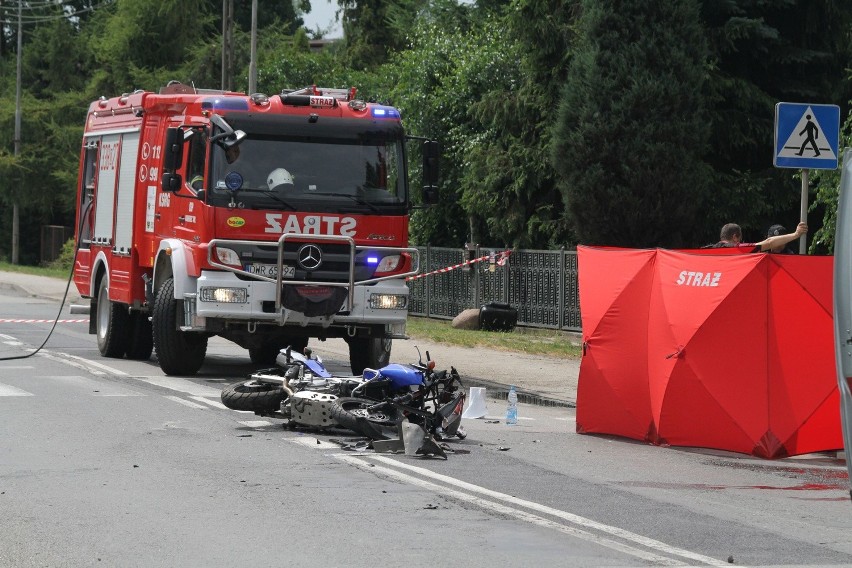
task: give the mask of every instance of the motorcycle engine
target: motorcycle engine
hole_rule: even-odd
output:
[[[331,394],[312,391],[301,391],[293,394],[289,399],[291,411],[292,420],[301,425],[320,427],[330,427],[335,425],[335,421],[331,418],[330,411],[331,404],[338,397]]]

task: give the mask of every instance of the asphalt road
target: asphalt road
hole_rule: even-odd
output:
[[[630,566],[665,565],[852,566],[852,512],[844,463],[827,453],[773,461],[722,452],[657,447],[611,437],[576,435],[573,409],[520,404],[520,424],[509,427],[501,421],[502,405],[489,399],[486,419],[464,421],[469,437],[451,444],[455,451],[446,461],[346,449],[347,432],[285,431],[276,420],[228,410],[217,402],[222,386],[242,379],[252,368],[245,351],[224,341],[212,340],[209,359],[197,378],[164,377],[156,363],[101,358],[86,325],[67,312],[43,351],[31,358],[15,359],[43,341],[50,323],[0,323],[0,386],[0,566],[228,566],[280,564],[299,566],[435,566]],[[56,303],[0,291],[0,311],[6,318],[53,319]],[[330,356],[327,363],[345,368],[345,360]]]

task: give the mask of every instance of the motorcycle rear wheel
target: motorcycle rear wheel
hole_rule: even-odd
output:
[[[224,388],[221,394],[222,403],[227,407],[234,410],[258,412],[270,412],[278,410],[286,395],[284,389],[279,385],[250,379]]]
[[[348,429],[374,440],[383,440],[388,439],[395,433],[398,415],[394,408],[386,408],[370,411],[369,407],[376,405],[376,401],[365,399],[349,397],[340,397],[333,402],[330,408],[330,416],[342,427]]]

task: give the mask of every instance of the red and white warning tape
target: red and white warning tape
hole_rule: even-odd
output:
[[[0,319],[0,323],[53,323],[55,320],[47,319]],[[91,320],[87,319],[62,319],[56,320],[58,324],[59,323],[87,323]]]
[[[472,264],[488,260],[494,258],[497,265],[502,266],[505,264],[512,251],[510,250],[509,250],[487,255],[467,261],[451,266],[443,268],[426,273],[420,274],[406,278],[406,282],[435,274],[444,273]]]

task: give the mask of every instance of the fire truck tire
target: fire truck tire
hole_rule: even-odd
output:
[[[349,346],[350,360],[350,365],[354,375],[361,375],[365,368],[379,369],[389,364],[392,342],[391,338],[369,338],[358,337],[346,339]]]
[[[285,397],[285,390],[279,385],[261,382],[251,379],[224,388],[221,394],[222,403],[227,407],[234,410],[258,412],[270,412],[279,410],[281,403]]]
[[[309,337],[302,337],[304,338],[293,339],[286,344],[285,348],[288,344],[292,349],[297,351],[300,353],[304,353],[305,348],[307,348],[309,341]]]
[[[109,291],[107,279],[103,278],[100,283],[99,287],[96,314],[96,320],[97,342],[100,353],[105,357],[120,358],[124,356],[129,341],[129,315],[126,305],[109,300]]]
[[[126,351],[126,358],[136,360],[148,360],[152,354],[153,348],[153,333],[152,326],[147,314],[139,312],[133,312],[130,317],[130,339]]]
[[[278,344],[264,344],[257,347],[248,348],[250,358],[253,364],[267,365],[274,364],[277,356],[280,351]]]
[[[153,338],[154,346],[161,369],[168,375],[195,375],[204,362],[207,346],[207,336],[199,333],[183,332],[177,326],[178,316],[183,316],[178,303],[174,298],[174,280],[170,278],[163,282],[155,298],[152,315]]]

